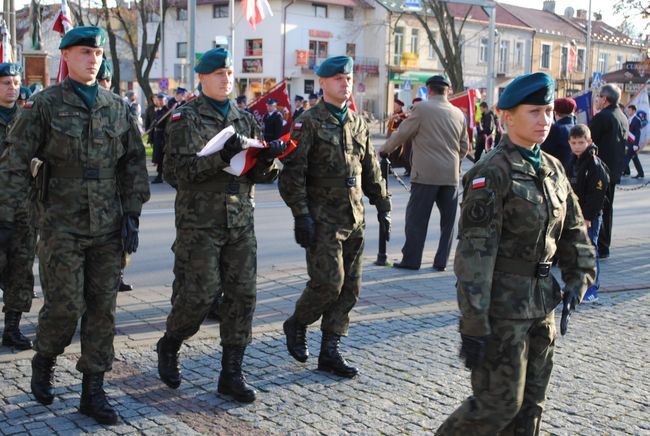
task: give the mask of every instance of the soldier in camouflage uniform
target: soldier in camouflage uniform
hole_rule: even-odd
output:
[[[83,375],[80,412],[104,424],[117,423],[117,415],[107,400],[103,388],[104,373],[111,369],[114,356],[115,308],[122,252],[133,253],[137,248],[138,223],[142,205],[149,197],[144,148],[136,125],[126,104],[116,95],[98,86],[96,77],[103,55],[104,31],[96,27],[82,26],[70,30],[61,40],[60,48],[69,70],[69,76],[62,82],[38,93],[21,111],[4,142],[5,150],[0,160],[0,222],[4,225],[15,222],[14,212],[25,200],[31,180],[30,164],[41,163],[36,181],[40,240],[38,247],[41,280],[44,296],[34,348],[36,353],[32,361],[31,391],[41,404],[51,404],[54,397],[52,389],[55,360],[70,343],[81,317],[81,356],[76,367]]]
[[[324,95],[318,104],[301,115],[293,124],[291,136],[297,143],[297,149],[283,161],[285,165],[280,176],[280,192],[295,218],[295,239],[307,252],[307,267],[310,279],[305,290],[297,302],[294,313],[284,324],[288,351],[298,361],[305,362],[309,355],[306,337],[307,326],[321,318],[322,339],[318,368],[345,377],[354,377],[359,370],[346,362],[339,352],[340,337],[348,335],[349,313],[359,299],[365,226],[362,198],[364,192],[377,209],[379,222],[389,236],[391,201],[382,178],[366,124],[359,115],[346,107],[352,88],[352,59],[343,55],[325,60],[317,72]]]
[[[556,332],[553,309],[564,299],[564,304],[573,307],[580,301],[595,274],[595,256],[578,203],[559,161],[539,149],[552,124],[554,83],[552,78],[543,72],[517,77],[502,94],[498,102],[508,131],[497,148],[476,164],[463,178],[464,191],[455,266],[460,313],[461,353],[471,373],[473,393],[439,428],[437,435],[491,435],[500,434],[535,435],[539,433],[541,418],[552,367]],[[550,271],[553,257],[558,260],[565,286],[564,292]]]
[[[282,142],[275,142],[257,155],[257,164],[242,176],[235,176],[223,171],[229,166],[231,158],[242,151],[248,138],[259,138],[260,131],[251,114],[239,110],[228,98],[233,86],[233,70],[229,51],[220,48],[205,52],[196,68],[203,91],[198,98],[177,108],[167,126],[164,176],[168,181],[171,177],[178,186],[175,205],[177,234],[173,249],[175,256],[172,308],[167,320],[167,330],[157,345],[159,376],[169,386],[176,389],[181,383],[178,356],[181,343],[197,333],[219,289],[223,290],[223,301],[220,306],[222,357],[222,367],[217,390],[241,402],[255,401],[255,390],[247,384],[242,372],[242,363],[246,347],[252,340],[252,321],[256,300],[256,255],[257,245],[254,229],[254,183],[271,183],[276,179],[278,171],[274,161],[286,148]],[[228,126],[234,127],[236,133],[230,137],[221,151],[201,158],[196,155],[211,138]]]
[[[0,244],[9,248],[1,253],[0,268],[0,285],[3,289],[5,325],[2,338],[2,344],[21,350],[31,349],[32,342],[20,332],[19,325],[23,312],[29,312],[32,302],[34,277],[32,269],[35,255],[36,233],[30,211],[30,201],[27,199],[16,211],[13,225],[8,228],[0,228],[0,237],[10,234],[10,241],[2,240]],[[4,151],[4,147],[2,143],[15,119],[18,110],[16,102],[21,82],[20,74],[22,69],[20,65],[12,63],[0,63],[0,153]]]

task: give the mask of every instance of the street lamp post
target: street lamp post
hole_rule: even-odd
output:
[[[584,83],[584,91],[586,92],[589,88],[589,81],[591,74],[591,47],[592,17],[592,4],[591,0],[589,0],[588,17],[587,31],[586,50],[585,58],[586,65]]]

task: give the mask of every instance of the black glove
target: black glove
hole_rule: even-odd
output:
[[[563,308],[561,317],[560,328],[561,335],[565,335],[568,329],[568,326],[571,314],[575,309],[579,301],[578,297],[574,291],[566,291],[565,289],[563,297]]]
[[[261,150],[257,155],[257,157],[263,159],[268,160],[272,160],[277,157],[281,155],[286,151],[288,143],[280,140],[275,140],[268,143],[268,147]]]
[[[386,241],[390,241],[391,225],[391,220],[390,211],[378,211],[377,215],[379,224],[381,230],[385,236]]]
[[[122,225],[122,230],[123,250],[128,254],[136,252],[138,247],[139,241],[139,217],[134,214],[127,214],[123,216]]]
[[[388,158],[389,156],[389,154],[385,152],[380,152],[379,154],[380,158]]]
[[[480,366],[485,361],[488,340],[488,336],[470,336],[461,333],[462,343],[460,353],[460,357],[465,359],[465,366],[471,370]]]
[[[220,152],[221,159],[228,164],[233,157],[244,149],[243,145],[246,141],[246,138],[244,136],[237,133],[234,133],[225,143],[223,148]]]
[[[315,225],[314,221],[310,215],[304,215],[295,217],[295,225],[294,232],[296,241],[301,247],[306,248],[310,247],[314,243],[315,237]]]
[[[13,236],[14,230],[15,228],[13,223],[7,222],[0,222],[0,251],[6,251],[9,247],[10,242]]]

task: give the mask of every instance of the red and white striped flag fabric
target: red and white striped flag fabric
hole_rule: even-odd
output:
[[[5,22],[0,20],[0,58],[2,63],[9,62],[13,62],[12,55],[11,37],[9,31]]]
[[[257,25],[262,21],[268,16],[273,16],[273,14],[268,0],[242,0],[243,10],[243,14],[245,18],[249,23],[253,30],[255,30]]]
[[[61,0],[61,8],[53,26],[53,30],[62,36],[74,27],[72,20],[72,17],[69,10],[67,0]],[[57,77],[57,82],[63,81],[68,74],[67,64],[61,55]]]

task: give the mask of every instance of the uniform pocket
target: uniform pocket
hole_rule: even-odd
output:
[[[44,150],[44,157],[49,163],[75,161],[79,160],[82,145],[83,125],[76,123],[70,123],[70,119],[53,119],[50,125],[51,129],[50,140],[47,147]]]
[[[109,144],[110,153],[110,157],[116,161],[120,159],[126,152],[126,149],[122,141],[122,137],[128,130],[130,126],[126,123],[116,123],[116,124],[109,126],[104,127],[104,133],[106,134]]]
[[[534,204],[541,204],[543,201],[543,197],[533,182],[524,182],[513,180],[512,182],[511,191],[514,195],[518,197],[526,200]]]

